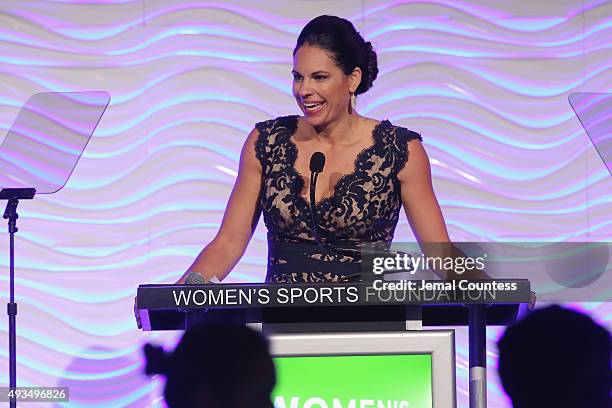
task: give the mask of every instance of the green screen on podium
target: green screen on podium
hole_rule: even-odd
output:
[[[277,385],[273,394],[274,408],[432,408],[432,356],[428,354],[396,354],[394,355],[355,355],[278,357],[274,357],[277,373]]]

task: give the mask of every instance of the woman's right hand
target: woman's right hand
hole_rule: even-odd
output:
[[[137,295],[134,299],[134,314],[138,329],[142,329],[142,324],[137,306]]]

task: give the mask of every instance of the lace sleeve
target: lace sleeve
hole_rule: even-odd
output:
[[[280,117],[257,123],[255,126],[259,133],[255,146],[256,156],[261,163],[264,174],[267,174],[271,167],[273,161],[278,160],[273,158],[278,155],[278,148],[297,130],[297,116],[288,116]]]
[[[273,126],[273,120],[266,120],[268,121],[260,122],[256,123],[255,127],[258,131],[259,134],[255,143],[255,148],[256,156],[260,163],[262,167],[262,171],[265,175],[267,173],[268,165],[268,159],[270,156],[270,145],[268,140]]]
[[[418,139],[421,143],[423,140],[420,134],[402,127],[396,127],[396,142],[397,149],[396,154],[396,158],[395,162],[396,166],[395,170],[396,174],[403,169],[405,165],[409,158],[409,150],[408,143],[412,140]]]

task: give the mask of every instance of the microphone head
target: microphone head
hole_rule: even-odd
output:
[[[320,152],[316,152],[312,154],[310,161],[310,171],[313,172],[318,173],[322,172],[325,164],[325,155]]]

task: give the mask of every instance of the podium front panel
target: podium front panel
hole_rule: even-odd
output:
[[[425,331],[298,334],[275,334],[270,336],[271,349],[277,369],[277,386],[274,392],[275,407],[310,406],[347,407],[371,406],[456,408],[456,396],[454,331],[450,330]]]

